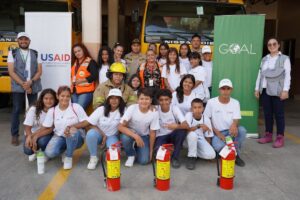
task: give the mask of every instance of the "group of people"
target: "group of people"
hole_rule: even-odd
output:
[[[108,148],[113,144],[121,140],[127,159],[125,166],[132,167],[135,161],[143,165],[149,163],[154,157],[161,144],[171,143],[175,146],[171,161],[172,167],[177,168],[181,167],[180,154],[182,147],[186,146],[188,150],[186,168],[194,170],[197,157],[204,159],[214,159],[226,144],[226,137],[230,136],[234,140],[237,153],[236,162],[237,166],[245,166],[245,162],[241,158],[241,149],[246,136],[246,129],[238,123],[241,118],[239,101],[230,96],[234,88],[231,80],[225,78],[220,81],[218,86],[219,96],[210,98],[212,74],[212,53],[209,46],[200,47],[201,39],[200,35],[194,35],[191,42],[192,48],[186,43],[180,45],[179,51],[175,48],[171,48],[165,43],[160,43],[157,54],[157,45],[150,43],[145,56],[140,52],[141,46],[139,39],[134,39],[131,44],[131,52],[123,57],[124,47],[117,42],[112,51],[109,47],[102,47],[99,51],[98,62],[94,61],[83,44],[73,45],[72,52],[71,82],[69,86],[60,86],[57,92],[51,89],[42,89],[40,81],[42,70],[37,51],[29,49],[30,40],[29,35],[23,32],[18,34],[19,49],[10,52],[8,58],[9,73],[12,79],[13,101],[12,128],[12,145],[19,145],[19,114],[24,103],[24,95],[28,96],[30,107],[26,114],[24,125],[25,134],[24,145],[24,153],[29,156],[30,161],[35,160],[37,150],[44,151],[47,158],[52,158],[63,155],[63,169],[71,169],[73,152],[86,142],[90,154],[90,158],[87,169],[95,169],[98,162],[98,145]],[[268,41],[269,55],[263,58],[254,95],[258,98],[262,94],[266,126],[266,135],[257,141],[261,143],[267,143],[272,142],[273,113],[275,113],[278,135],[273,147],[283,147],[284,126],[283,103],[287,97],[290,84],[290,65],[288,57],[280,54],[278,40],[273,38]],[[88,117],[86,111],[91,102],[94,110]],[[36,94],[42,90],[38,98]]]

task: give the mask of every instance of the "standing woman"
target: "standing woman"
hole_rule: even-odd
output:
[[[73,63],[74,63],[71,69],[71,77],[72,83],[71,87],[72,95],[72,101],[73,103],[77,103],[83,107],[85,110],[91,102],[93,97],[93,93],[95,89],[95,81],[97,81],[98,77],[98,67],[96,62],[91,58],[89,53],[86,47],[82,44],[75,44],[72,49],[72,55]]]
[[[114,46],[113,51],[114,55],[113,56],[114,62],[120,62],[124,64],[126,66],[127,66],[126,63],[127,62],[123,59],[122,58],[124,52],[124,48],[120,43],[116,43]]]
[[[71,96],[71,89],[67,86],[61,86],[58,90],[57,95],[58,101],[58,105],[48,111],[45,119],[43,123],[43,127],[50,132],[52,131],[52,127],[54,127],[54,135],[49,142],[45,150],[46,157],[52,158],[56,157],[63,153],[66,149],[65,157],[63,160],[64,164],[63,169],[72,169],[72,159],[74,150],[81,147],[84,141],[84,130],[80,129],[72,128],[69,127],[79,122],[81,122],[87,119],[87,115],[83,109],[79,104],[70,102]]]
[[[195,98],[199,98],[197,94],[196,93],[192,91],[195,85],[195,78],[193,75],[189,74],[185,75],[184,76],[180,82],[180,85],[172,95],[172,105],[178,106],[181,111],[183,113],[184,117],[188,111],[189,112],[191,108],[191,103]]]
[[[151,50],[150,49],[154,51],[156,55],[157,53],[157,47],[156,43],[149,43],[147,50]]]
[[[71,127],[79,129],[80,128],[84,128],[90,125],[94,126],[87,132],[86,141],[87,145],[90,155],[90,160],[87,168],[92,170],[96,168],[98,161],[97,152],[97,148],[99,144],[106,145],[107,149],[113,144],[119,141],[118,134],[119,134],[118,127],[120,120],[124,113],[126,105],[123,99],[121,90],[115,88],[110,90],[106,100],[103,105],[97,108],[88,118],[88,119],[72,126]]]
[[[168,53],[169,49],[169,45],[166,43],[161,43],[159,46],[159,53],[157,59],[158,62],[162,67],[165,63],[166,65]]]
[[[273,116],[275,115],[276,124],[277,130],[277,136],[275,141],[272,146],[275,148],[279,148],[284,146],[284,131],[285,127],[284,110],[284,100],[288,99],[289,95],[290,84],[291,78],[290,74],[291,72],[291,65],[290,60],[288,56],[282,54],[279,50],[280,47],[279,42],[276,38],[270,38],[267,43],[267,46],[270,53],[263,58],[261,64],[260,68],[256,82],[255,95],[257,99],[261,96],[263,109],[264,113],[265,123],[265,136],[259,139],[258,142],[262,144],[270,143],[274,140],[272,139],[273,133]]]
[[[168,89],[173,93],[179,85],[182,77],[183,77],[183,75],[187,74],[186,68],[182,65],[180,65],[179,60],[179,56],[178,52],[176,48],[170,48],[168,54],[167,59],[167,63],[163,66],[162,73],[162,77],[164,78],[164,82],[167,89]]]
[[[184,43],[180,45],[179,50],[179,60],[181,65],[185,66],[187,73],[191,68],[189,58],[189,56],[191,52],[190,46],[186,43]]]
[[[113,62],[113,60],[114,60],[112,51],[109,47],[105,46],[104,46],[99,50],[98,57],[99,73],[98,77],[100,78],[98,80],[99,84],[100,84],[108,80],[106,74],[110,66]]]
[[[37,158],[35,152],[40,149],[44,151],[53,134],[48,132],[42,131],[42,125],[49,109],[57,104],[56,93],[53,89],[44,89],[41,93],[35,105],[30,107],[26,114],[25,120],[23,124],[24,124],[24,129],[25,137],[23,149],[25,154],[29,156],[29,161],[33,161]]]

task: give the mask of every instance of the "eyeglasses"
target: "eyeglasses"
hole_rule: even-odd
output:
[[[277,43],[275,42],[274,43],[270,43],[266,46],[270,47],[273,46],[277,46]]]

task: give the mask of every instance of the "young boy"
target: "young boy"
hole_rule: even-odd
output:
[[[212,69],[213,65],[212,58],[212,52],[210,46],[205,45],[202,49],[203,60],[202,61],[202,65],[206,72],[206,76],[205,83],[208,88],[211,94],[212,84]]]
[[[179,160],[180,151],[182,146],[182,144],[186,137],[186,131],[189,127],[180,109],[176,106],[171,106],[172,94],[170,90],[166,89],[161,89],[157,94],[157,98],[159,102],[158,110],[159,114],[159,118],[160,130],[157,132],[155,144],[155,151],[163,144],[170,143],[174,145],[174,150],[172,156],[171,163],[173,168],[179,168],[181,164]]]
[[[187,113],[185,117],[187,122],[189,126],[187,138],[188,148],[188,161],[186,167],[191,170],[195,169],[196,158],[199,157],[203,159],[214,159],[216,155],[215,151],[210,144],[211,140],[211,137],[213,137],[213,133],[211,124],[210,119],[202,114],[204,108],[202,99],[197,98],[192,101],[191,106],[191,112]]]
[[[145,165],[150,161],[152,157],[154,144],[156,136],[156,131],[160,129],[159,122],[159,116],[157,111],[151,109],[152,97],[152,93],[148,88],[144,88],[138,91],[138,103],[128,107],[120,121],[118,129],[121,133],[121,140],[125,151],[128,158],[125,164],[128,167],[132,167],[136,156],[139,164]],[[137,148],[135,148],[135,141]]]

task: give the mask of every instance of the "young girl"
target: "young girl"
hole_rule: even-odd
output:
[[[189,45],[186,43],[184,43],[180,45],[179,50],[179,60],[181,65],[185,66],[187,73],[191,68],[189,58],[189,56],[191,52]]]
[[[114,54],[113,56],[114,62],[119,62],[123,63],[126,67],[126,61],[123,59],[122,58],[124,52],[124,48],[120,43],[116,43],[114,46],[113,50]]]
[[[99,51],[98,57],[99,71],[99,84],[100,84],[108,80],[106,74],[110,66],[113,62],[113,57],[111,49],[109,47],[103,46]]]
[[[86,140],[88,148],[90,155],[90,160],[87,167],[89,169],[95,169],[99,160],[97,156],[97,146],[100,144],[104,145],[108,148],[119,140],[118,137],[118,125],[120,120],[124,113],[126,104],[122,98],[122,94],[121,90],[117,89],[111,89],[103,106],[99,107],[89,116],[87,120],[84,121],[71,126],[71,128],[75,128],[77,129],[84,128],[90,125],[94,127],[87,132]]]
[[[207,87],[205,83],[206,77],[206,70],[201,65],[201,61],[200,54],[197,52],[192,52],[190,55],[191,71],[190,69],[189,74],[192,74],[195,78],[196,81],[193,90],[199,97],[204,103],[206,103],[210,96],[210,94]]]
[[[180,85],[172,95],[172,105],[178,106],[181,111],[184,115],[191,110],[191,103],[193,99],[198,98],[198,95],[192,91],[193,88],[195,84],[195,79],[193,75],[189,74],[185,75],[184,76],[180,82]]]
[[[40,149],[44,151],[47,145],[53,134],[50,132],[41,131],[42,125],[49,109],[57,104],[56,94],[54,90],[50,89],[44,89],[41,93],[35,105],[29,108],[25,118],[24,125],[25,133],[24,131],[25,136],[24,145],[24,153],[29,156],[29,161],[33,161],[37,158],[35,152]]]
[[[175,90],[179,85],[181,79],[184,74],[187,74],[186,68],[179,64],[179,57],[178,52],[176,48],[170,48],[169,51],[167,59],[167,63],[163,66],[162,75],[163,79],[164,77],[165,87],[168,89],[173,93]]]
[[[167,63],[167,58],[169,47],[170,46],[166,43],[161,43],[159,46],[159,54],[157,58],[158,63],[162,66]]]
[[[128,85],[132,88],[136,95],[138,91],[141,87],[141,82],[139,76],[136,74],[134,74],[134,76],[133,74],[129,80]]]
[[[153,50],[156,56],[157,54],[157,47],[156,43],[149,43],[147,51],[148,50]]]
[[[73,103],[70,102],[71,96],[71,89],[67,86],[61,86],[58,90],[57,95],[58,101],[58,105],[48,111],[45,119],[43,123],[43,127],[47,130],[54,128],[54,135],[49,142],[45,150],[46,157],[53,158],[63,153],[66,150],[63,169],[72,169],[72,158],[74,150],[81,147],[83,145],[84,139],[83,141],[84,131],[80,129],[69,128],[72,125],[81,122],[87,119],[87,115],[83,109],[79,104]]]

